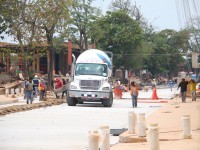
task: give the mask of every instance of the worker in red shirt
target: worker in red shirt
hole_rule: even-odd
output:
[[[63,85],[62,81],[60,79],[56,78],[55,80],[56,86],[55,84],[55,89],[58,89],[62,87]]]

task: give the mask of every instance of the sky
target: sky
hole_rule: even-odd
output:
[[[184,16],[182,11],[183,7],[180,6],[182,0],[131,0],[131,1],[133,5],[136,4],[140,9],[143,15],[143,17],[147,19],[149,23],[150,23],[154,26],[157,31],[160,31],[166,29],[173,29],[177,31],[184,27]],[[112,0],[95,0],[93,3],[93,5],[103,10],[104,13],[108,10]],[[199,0],[192,0],[195,1],[198,6],[199,7],[196,7],[200,9],[200,4]],[[200,14],[200,10],[199,11],[199,16]]]

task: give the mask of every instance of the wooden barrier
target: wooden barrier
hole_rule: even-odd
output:
[[[0,84],[6,82],[10,82],[11,80],[11,76],[9,75],[4,74],[0,74]]]

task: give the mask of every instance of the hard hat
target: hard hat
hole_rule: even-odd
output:
[[[67,72],[66,77],[70,77],[68,73]]]

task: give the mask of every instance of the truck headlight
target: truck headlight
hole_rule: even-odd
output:
[[[77,86],[73,85],[72,86],[71,84],[70,89],[77,89]]]
[[[109,87],[103,87],[102,90],[107,91],[109,90]]]

